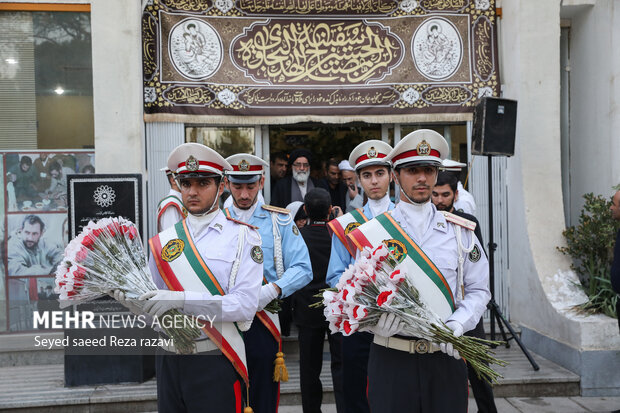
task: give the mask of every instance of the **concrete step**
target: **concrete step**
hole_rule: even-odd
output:
[[[8,410],[19,412],[143,412],[156,410],[156,384],[155,379],[140,384],[130,383],[69,388],[64,388],[64,364],[49,364],[44,365],[0,367],[0,411]],[[579,395],[579,377],[563,368],[535,354],[533,356],[540,366],[540,371],[534,371],[520,349],[514,345],[508,349],[501,347],[496,349],[497,356],[511,364],[506,367],[498,368],[498,372],[504,376],[494,388],[496,397],[544,397],[557,396],[570,397]],[[299,406],[301,402],[298,360],[294,357],[286,359],[289,372],[289,382],[282,383],[280,404],[284,406]],[[324,390],[323,403],[334,403],[333,389],[329,367],[329,354],[325,353],[321,378]]]
[[[551,397],[560,396],[567,397],[580,395],[580,376],[530,351],[531,355],[540,367],[539,371],[535,371],[518,345],[511,340],[511,348],[506,348],[502,346],[495,349],[497,357],[509,363],[506,367],[496,367],[495,370],[503,376],[494,387],[494,396],[499,397]]]
[[[64,388],[64,364],[50,364],[42,366],[21,366],[0,368],[0,411],[6,411],[37,413],[48,412],[52,413],[121,412],[141,412],[157,410],[156,397],[156,383],[154,379],[141,384],[130,383],[113,385],[87,386],[71,388]]]
[[[50,349],[45,347],[37,347],[36,342],[34,337],[38,336],[49,339],[63,338],[65,333],[61,332],[52,332],[9,334],[0,334],[0,367],[26,366],[56,364],[60,364],[64,362],[64,351],[62,347],[54,347]]]

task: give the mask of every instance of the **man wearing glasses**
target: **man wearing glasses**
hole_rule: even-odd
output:
[[[310,176],[310,164],[312,157],[310,151],[303,149],[296,149],[291,152],[289,160],[289,166],[291,166],[291,175],[284,177],[277,182],[272,194],[271,204],[280,207],[285,207],[293,201],[299,201],[303,202],[305,194],[316,186],[316,182]]]

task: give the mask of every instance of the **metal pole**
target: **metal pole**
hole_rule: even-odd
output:
[[[488,222],[489,230],[488,244],[489,258],[489,284],[491,295],[491,299],[494,300],[495,293],[494,272],[494,256],[495,246],[493,234],[494,231],[493,226],[493,198],[492,175],[492,155],[487,155],[488,163],[488,169],[487,173],[488,177],[488,204],[489,218]],[[491,340],[495,340],[495,321],[493,315],[490,318],[490,330]]]

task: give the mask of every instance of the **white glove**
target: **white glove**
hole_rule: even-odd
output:
[[[377,335],[385,337],[389,337],[399,333],[404,329],[405,325],[401,318],[393,313],[383,313],[380,317],[376,325],[370,328],[370,331]]]
[[[125,307],[135,315],[139,315],[143,314],[143,310],[132,301],[134,300],[126,300],[125,294],[122,290],[116,289],[116,290],[108,292],[108,296],[109,295]]]
[[[440,350],[449,356],[453,357],[457,360],[461,358],[458,350],[454,349],[452,343],[440,343]],[[446,326],[452,330],[452,334],[456,337],[462,336],[463,332],[463,326],[458,322],[454,320],[450,320],[446,322]]]
[[[261,311],[272,301],[279,296],[277,289],[273,283],[269,283],[262,286],[259,295],[259,299],[257,311]]]
[[[185,293],[181,291],[159,290],[153,290],[155,291],[150,291],[140,296],[138,299],[142,301],[147,300],[142,310],[146,313],[154,317],[160,317],[169,310],[183,308],[185,301]]]

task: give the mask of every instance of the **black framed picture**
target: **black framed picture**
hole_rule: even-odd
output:
[[[77,174],[68,176],[69,238],[73,240],[90,221],[96,221],[103,218],[108,218],[121,216],[133,222],[137,227],[142,236],[143,232],[142,199],[142,174],[93,174],[87,175]]]

